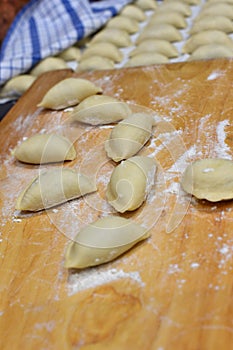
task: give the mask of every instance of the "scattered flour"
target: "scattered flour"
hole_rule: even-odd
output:
[[[69,275],[68,290],[68,295],[70,296],[78,292],[91,288],[95,287],[111,282],[121,279],[125,279],[128,278],[134,282],[138,283],[142,287],[144,287],[144,283],[141,279],[140,275],[138,271],[130,272],[124,272],[122,269],[118,270],[114,268],[110,269],[93,268]]]

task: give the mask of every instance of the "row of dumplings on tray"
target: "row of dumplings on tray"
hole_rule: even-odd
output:
[[[126,5],[119,14],[109,20],[103,28],[95,34],[66,49],[55,57],[47,57],[36,65],[29,73],[18,76],[8,81],[0,92],[0,96],[21,95],[28,89],[38,76],[47,71],[70,68],[70,61],[76,62],[77,67],[72,66],[73,69],[79,71],[109,69],[124,67],[167,63],[182,60],[192,60],[221,57],[233,57],[233,42],[230,35],[233,31],[233,0],[209,0],[200,7],[200,0],[166,0],[159,2],[152,0],[138,0],[132,4]],[[192,8],[197,9],[197,4],[199,12],[197,16],[193,16]],[[192,20],[190,25],[191,16]]]
[[[140,113],[133,113],[127,103],[106,95],[102,94],[102,89],[86,79],[72,78],[67,78],[56,84],[47,92],[38,106],[52,110],[63,109],[74,105],[73,110],[69,112],[72,120],[93,125],[115,123],[109,137],[105,143],[106,154],[117,163],[111,175],[106,191],[106,198],[116,211],[122,213],[135,210],[141,206],[154,184],[156,169],[155,161],[151,157],[135,155],[145,144],[151,136],[154,123],[153,118],[150,114]],[[109,216],[89,225],[79,232],[74,242],[69,243],[66,253],[66,268],[81,268],[97,265],[114,259],[143,239],[149,236],[148,230],[135,223],[131,220],[116,216]],[[42,172],[28,184],[18,197],[16,205],[17,210],[34,212],[55,206],[90,193],[97,191],[95,180],[73,169],[62,166],[46,170]],[[13,152],[15,158],[19,161],[32,164],[39,164],[59,162],[74,160],[76,156],[74,145],[66,138],[60,135],[52,134],[36,134],[20,143]],[[73,89],[69,88],[72,83]]]
[[[189,37],[186,41],[182,49],[182,52],[190,55],[189,60],[223,57],[233,57],[233,42],[230,36],[233,32],[233,0],[226,0],[222,1],[218,0],[213,1],[209,0],[201,8],[198,15],[195,18],[189,32]]]

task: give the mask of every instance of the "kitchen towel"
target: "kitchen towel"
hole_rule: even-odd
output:
[[[77,0],[31,0],[18,14],[12,24],[2,44],[0,55],[0,86],[13,77],[26,72],[42,59],[46,57],[55,55],[85,37],[96,31],[104,25],[111,17],[115,15],[128,3],[132,2],[132,0],[109,0],[99,1]]]

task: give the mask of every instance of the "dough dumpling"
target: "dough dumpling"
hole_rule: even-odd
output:
[[[156,23],[154,25],[144,29],[138,37],[135,44],[139,44],[143,41],[147,39],[162,39],[171,42],[181,41],[182,40],[182,36],[178,29],[177,29],[173,26],[169,24],[163,23]]]
[[[85,227],[79,231],[74,241],[69,243],[65,255],[65,267],[68,268],[80,268],[78,269],[99,265],[113,260],[127,251],[139,242],[149,237],[150,235],[149,231],[132,220],[116,216],[109,216],[101,218]]]
[[[156,13],[158,13],[174,11],[178,12],[187,17],[191,16],[192,12],[190,6],[187,4],[183,2],[175,1],[176,0],[169,2],[164,2],[157,8]]]
[[[140,53],[151,52],[156,52],[170,58],[173,57],[178,57],[179,55],[178,51],[174,45],[173,45],[168,41],[160,39],[149,39],[143,41],[133,50],[129,53],[129,56],[132,57]]]
[[[132,43],[130,36],[126,31],[120,29],[114,28],[104,28],[104,29],[94,36],[89,45],[90,46],[93,44],[91,43],[104,42],[110,42],[118,47],[127,47],[131,45]]]
[[[108,58],[99,56],[97,55],[93,55],[80,61],[76,71],[78,72],[83,71],[103,70],[112,69],[114,68],[114,62]]]
[[[97,125],[104,124],[114,123],[120,120],[124,119],[128,117],[132,114],[131,110],[128,104],[115,98],[105,95],[95,95],[89,97],[82,101],[79,105],[74,107],[70,115],[72,120],[93,125]]]
[[[183,54],[184,53],[191,53],[200,46],[210,44],[216,43],[217,44],[221,44],[227,47],[232,48],[233,48],[233,42],[227,34],[223,32],[215,30],[206,30],[208,31],[201,32],[193,35],[187,40],[182,49]]]
[[[191,61],[191,60],[204,59],[218,58],[225,57],[233,57],[233,49],[223,46],[225,45],[217,44],[207,44],[209,45],[204,45],[197,48],[191,55],[188,60]]]
[[[202,0],[181,0],[181,1],[190,5],[196,5],[200,4],[200,1]],[[174,2],[174,0],[164,0],[164,2]]]
[[[207,8],[203,8],[198,16],[198,19],[200,19],[207,15],[210,16],[223,16],[233,19],[233,9],[232,5],[223,3],[219,4],[212,4],[215,5]]]
[[[126,5],[121,12],[121,15],[131,18],[132,18],[138,21],[138,22],[142,22],[146,20],[146,16],[142,9],[134,5]]]
[[[190,34],[193,34],[207,30],[218,30],[227,33],[232,33],[233,31],[233,25],[232,21],[228,18],[223,16],[208,16],[204,17],[199,20],[195,21],[190,31]]]
[[[200,199],[207,199],[208,201],[215,202],[223,200],[228,200],[233,198],[233,162],[230,160],[218,158],[208,158],[200,160],[194,162],[187,167],[182,177],[181,184],[184,190],[188,193],[192,194],[196,197]]]
[[[72,143],[66,138],[62,136],[54,134],[37,134],[22,142],[14,151],[14,155],[16,159],[22,162],[33,164],[40,164],[54,162],[59,162],[67,160],[74,160],[76,156],[76,152]]]
[[[105,143],[105,149],[108,156],[115,161],[118,162],[124,159],[126,159],[136,154],[143,146],[147,142],[151,136],[153,124],[153,119],[150,115],[142,113],[136,113],[120,122],[113,128],[109,139]]]
[[[157,15],[156,11],[155,14],[151,16],[148,25],[149,26],[156,23],[165,23],[170,24],[179,29],[183,29],[187,27],[187,22],[184,18],[184,17],[181,13],[173,11],[169,12],[165,12],[159,13]]]
[[[38,105],[38,107],[42,107],[57,110],[63,109],[77,104],[87,97],[102,92],[102,89],[90,81],[85,79],[77,78],[67,78],[60,81],[47,91],[42,100]]]
[[[100,43],[93,44],[89,47],[83,51],[82,58],[82,60],[88,58],[92,56],[99,56],[108,58],[115,62],[121,62],[123,58],[123,55],[121,51],[113,44],[109,42],[98,42]]]
[[[127,211],[132,211],[140,207],[145,200],[153,185],[155,181],[156,166],[154,160],[151,158],[143,156],[136,156],[130,158],[116,166],[111,175],[110,181],[107,187],[106,197],[109,203],[119,212],[123,213]]]
[[[34,76],[38,76],[42,74],[43,73],[50,71],[62,69],[69,69],[68,65],[66,63],[63,59],[56,57],[47,57],[38,63],[30,72],[30,74]]]
[[[139,7],[141,9],[145,11],[146,10],[155,10],[157,7],[156,1],[154,0],[136,0],[135,3],[135,5]]]
[[[124,16],[117,15],[109,20],[106,25],[107,28],[115,28],[123,30],[130,34],[134,34],[135,33],[139,30],[139,26],[137,21],[135,19],[126,17]]]
[[[81,52],[79,48],[77,47],[72,46],[64,50],[60,53],[59,53],[58,57],[62,58],[65,61],[73,61],[71,60],[79,61],[81,57]]]
[[[224,3],[233,4],[233,0],[208,0],[208,3],[213,3],[211,4],[215,3],[219,3],[223,2]]]
[[[142,52],[144,53],[140,53],[134,56],[130,59],[128,61],[125,65],[125,67],[131,67],[149,65],[165,63],[168,63],[169,61],[167,57],[166,56],[156,52]]]
[[[6,83],[3,87],[0,92],[0,96],[2,97],[15,96],[17,97],[21,95],[25,92],[26,92],[36,79],[37,78],[33,76],[28,74],[23,74],[12,78],[6,82]]]
[[[47,170],[35,178],[18,197],[16,205],[16,210],[29,211],[37,211],[55,206],[57,205],[82,196],[88,193],[96,191],[96,186],[88,177],[69,168],[57,168],[55,169]]]

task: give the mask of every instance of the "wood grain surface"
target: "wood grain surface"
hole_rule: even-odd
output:
[[[233,60],[214,60],[85,73],[78,75],[68,70],[47,73],[40,77],[11,110],[0,124],[1,168],[0,175],[2,220],[1,225],[0,260],[0,349],[25,349],[140,350],[229,350],[233,348],[233,305],[232,301],[233,231],[233,202],[210,203],[196,200],[182,191],[179,184],[184,169],[193,160],[208,157],[219,157],[231,159],[233,150],[232,101]],[[150,108],[157,122],[151,139],[140,153],[154,157],[158,165],[156,184],[143,206],[133,213],[124,215],[151,229],[151,237],[114,261],[99,267],[80,271],[67,271],[64,267],[64,252],[68,243],[82,227],[101,216],[111,214],[112,210],[105,199],[106,184],[115,165],[105,155],[103,144],[113,127],[93,127],[71,123],[66,112],[53,112],[35,107],[46,91],[55,83],[66,77],[75,75],[86,78],[100,85],[105,93],[126,101],[136,110]],[[22,139],[38,132],[56,132],[67,136],[74,142],[77,152],[77,160],[63,164],[96,176],[98,192],[49,210],[36,213],[20,213],[15,211],[15,202],[20,192],[40,169],[63,165],[31,166],[17,162],[11,152]]]

